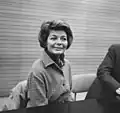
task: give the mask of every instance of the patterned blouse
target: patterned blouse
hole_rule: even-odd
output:
[[[30,72],[28,78],[27,82],[28,94],[29,101],[28,102],[27,107],[31,107],[40,106],[46,105],[52,103],[62,103],[70,101],[73,101],[73,99],[71,95],[72,82],[71,71],[70,65],[69,61],[65,59],[65,65],[61,68],[51,59],[45,51],[43,51],[41,59],[36,60],[33,64]]]

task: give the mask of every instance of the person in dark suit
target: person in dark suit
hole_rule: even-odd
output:
[[[97,72],[97,76],[90,88],[87,94],[85,99],[93,99],[91,98],[98,99],[119,99],[120,97],[119,98],[120,92],[120,44],[114,44],[110,46],[106,55],[102,62],[98,68]]]

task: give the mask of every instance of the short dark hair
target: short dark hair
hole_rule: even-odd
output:
[[[42,23],[40,31],[38,37],[39,42],[41,47],[46,48],[46,42],[48,37],[51,30],[62,30],[66,32],[67,36],[68,45],[67,48],[68,49],[72,43],[73,39],[73,35],[69,25],[64,21],[62,20],[53,20],[51,21],[47,21]]]

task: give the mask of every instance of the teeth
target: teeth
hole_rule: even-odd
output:
[[[55,48],[58,49],[64,49],[62,48]]]
[[[59,49],[64,49],[61,47],[53,47]]]

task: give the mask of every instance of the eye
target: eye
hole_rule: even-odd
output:
[[[64,36],[62,37],[61,38],[62,41],[66,41],[67,39],[68,38]]]
[[[54,40],[58,39],[57,38],[56,36],[53,36],[49,39]]]

